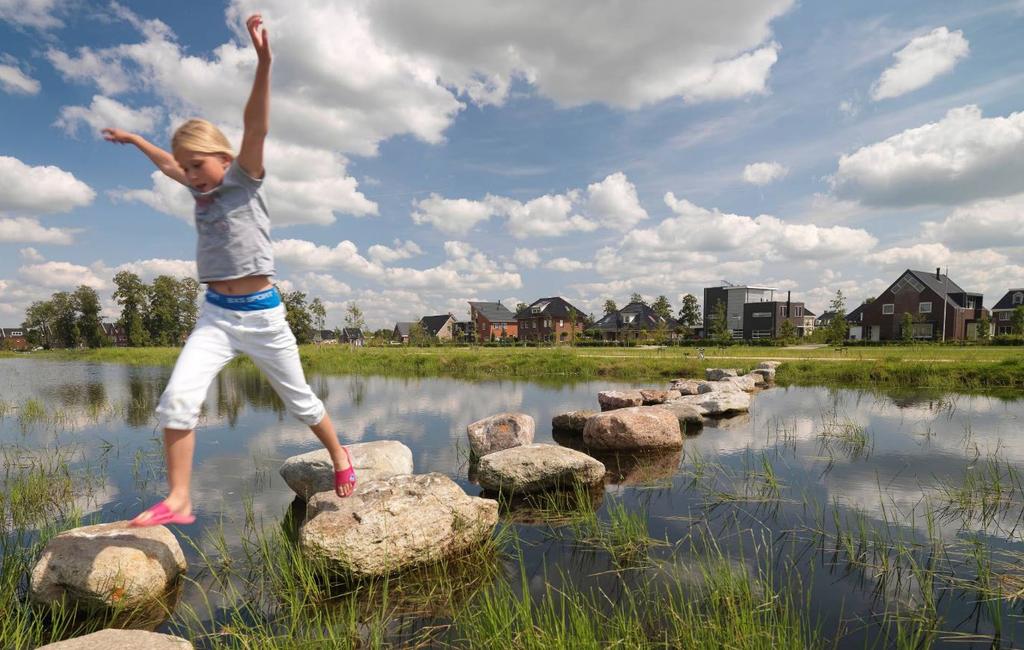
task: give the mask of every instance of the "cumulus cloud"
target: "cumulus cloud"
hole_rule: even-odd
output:
[[[600,182],[588,185],[585,212],[591,219],[608,228],[625,231],[631,229],[638,223],[648,218],[648,214],[640,204],[635,187],[621,171],[608,176]]]
[[[423,253],[422,249],[413,241],[409,240],[404,242],[398,239],[395,239],[392,247],[381,245],[371,245],[367,250],[370,259],[378,263],[384,264],[403,259],[407,259]]]
[[[193,219],[193,198],[186,187],[168,177],[158,170],[151,174],[152,184],[152,189],[121,189],[109,190],[107,194],[113,202],[128,202],[135,201],[140,202],[159,212],[176,217],[190,223]]]
[[[108,284],[88,267],[61,261],[50,261],[42,263],[22,266],[18,270],[19,274],[28,282],[32,284],[50,288],[65,289],[72,289],[80,285],[84,285],[103,290]]]
[[[532,269],[540,265],[541,258],[539,254],[536,250],[527,248],[516,248],[514,254],[514,259],[516,263],[524,267]]]
[[[44,214],[66,212],[74,208],[87,205],[93,200],[95,193],[88,185],[79,180],[71,173],[55,166],[30,166],[13,157],[0,155],[0,213],[19,216],[32,216]]]
[[[759,162],[746,165],[742,175],[744,181],[748,183],[760,186],[764,186],[783,178],[788,174],[789,169],[780,163],[772,161],[773,162]]]
[[[598,227],[596,223],[574,212],[574,206],[579,198],[579,192],[575,190],[565,194],[544,195],[523,203],[517,200],[505,197],[488,196],[487,202],[494,207],[495,212],[506,218],[506,228],[514,237],[522,239],[529,237],[555,237],[565,235],[573,231],[590,232]]]
[[[0,0],[0,21],[8,22],[14,25],[44,29],[62,26],[62,22],[56,15],[58,8],[58,0]]]
[[[66,245],[73,243],[73,234],[79,231],[71,229],[43,227],[36,219],[26,217],[0,218],[0,242],[11,243],[25,243],[58,244]]]
[[[1024,193],[1001,199],[984,200],[954,209],[945,219],[939,222],[924,222],[924,235],[927,239],[938,240],[957,250],[967,250],[990,247],[1024,246]]]
[[[144,281],[150,281],[157,276],[166,275],[178,278],[198,278],[195,260],[152,258],[150,259],[133,261],[122,264],[109,271],[110,277],[121,271],[128,271],[136,274]]]
[[[39,262],[44,261],[45,258],[33,247],[26,247],[19,250],[19,253],[24,260],[31,262]]]
[[[463,199],[448,199],[432,192],[428,198],[413,202],[414,210],[411,214],[412,220],[418,224],[428,224],[443,232],[450,234],[466,234],[479,223],[490,218],[494,214],[492,206],[485,202]]]
[[[148,134],[154,132],[163,114],[159,107],[145,107],[133,109],[113,99],[96,94],[92,99],[90,106],[65,106],[61,108],[59,117],[54,124],[70,135],[75,135],[83,124],[89,126],[93,136],[98,139],[101,137],[100,130],[106,127],[115,126],[129,131]]]
[[[943,267],[950,262],[952,253],[945,245],[938,243],[922,243],[903,247],[891,247],[868,255],[865,259],[868,263],[881,266],[889,269],[902,268],[910,268],[920,270],[931,270],[938,267]]]
[[[884,71],[872,87],[871,96],[876,101],[899,96],[923,87],[939,76],[950,72],[960,60],[969,55],[969,44],[962,31],[951,32],[945,26],[934,29],[929,34],[912,39],[905,47],[894,54],[895,63]]]
[[[906,130],[883,141],[863,147],[839,159],[837,171],[831,178],[832,191],[839,198],[859,201],[863,205],[882,207],[903,207],[934,204],[956,205],[980,199],[1020,193],[1020,180],[1024,175],[1024,112],[1013,113],[1006,117],[983,118],[978,106],[971,105],[949,110],[943,120]]]
[[[326,296],[333,297],[342,296],[350,294],[352,290],[350,286],[329,274],[311,272],[301,275],[297,280],[298,287],[309,294],[317,296]]]
[[[571,272],[593,268],[593,264],[591,263],[574,260],[564,257],[558,257],[547,262],[544,267],[548,269],[563,272]]]
[[[41,86],[39,81],[27,75],[9,59],[3,56],[0,60],[0,89],[10,94],[35,95],[39,93]]]

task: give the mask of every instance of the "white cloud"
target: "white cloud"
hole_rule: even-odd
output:
[[[442,232],[450,234],[466,234],[479,223],[490,218],[494,212],[491,206],[486,202],[463,199],[446,199],[433,192],[429,197],[413,203],[415,210],[411,215],[412,220],[418,224],[430,224]]]
[[[89,126],[94,137],[99,140],[101,128],[115,126],[129,131],[147,134],[154,132],[163,115],[162,110],[158,107],[145,107],[133,109],[115,100],[95,94],[89,107],[79,106],[65,106],[61,108],[59,117],[54,124],[70,135],[75,135],[83,123]]]
[[[26,247],[19,250],[19,253],[24,260],[31,262],[41,262],[46,259],[33,247]]]
[[[1001,199],[984,200],[954,209],[942,222],[924,222],[924,238],[940,241],[957,250],[966,250],[989,247],[1024,246],[1024,193]]]
[[[0,87],[3,91],[11,94],[34,95],[38,94],[41,88],[40,82],[23,73],[20,68],[9,63],[0,63]]]
[[[314,296],[341,296],[350,294],[352,290],[349,285],[328,274],[318,273],[306,273],[298,279],[299,287]]]
[[[760,186],[764,186],[783,178],[788,174],[789,169],[780,163],[772,161],[773,162],[759,162],[746,165],[743,171],[743,180],[748,183]]]
[[[543,266],[548,269],[563,272],[571,272],[593,268],[593,264],[563,257],[551,259]]]
[[[871,96],[875,101],[896,97],[918,89],[928,84],[940,75],[950,72],[958,62],[969,54],[969,44],[961,31],[950,32],[947,27],[938,27],[928,34],[913,39],[905,47],[894,54],[895,63],[884,71],[871,90]]]
[[[85,285],[98,289],[106,288],[106,282],[98,276],[88,267],[61,261],[50,261],[42,263],[23,266],[18,269],[20,275],[29,283],[45,287],[63,289],[72,289],[81,285]]]
[[[111,279],[117,272],[128,271],[136,274],[144,281],[150,281],[157,276],[166,275],[178,278],[198,278],[195,260],[188,260],[154,258],[143,260],[137,260],[119,265],[108,273]]]
[[[532,269],[540,265],[541,258],[536,250],[527,248],[515,248],[514,259],[516,263],[524,267]]]
[[[954,205],[984,198],[991,198],[1019,193],[1021,188],[1020,180],[1024,175],[1024,113],[1013,113],[1006,117],[983,118],[978,106],[971,105],[950,110],[942,120],[904,131],[881,142],[866,146],[839,159],[837,171],[831,179],[832,190],[838,198],[856,200],[865,205],[895,207],[936,204]]]
[[[109,95],[121,93],[131,88],[131,78],[122,64],[122,56],[117,48],[106,50],[95,50],[83,47],[73,56],[62,51],[50,48],[46,53],[46,57],[65,80],[95,84],[103,94]]]
[[[838,111],[848,118],[856,117],[860,111],[860,107],[855,100],[841,100],[838,106]]]
[[[585,211],[587,216],[608,228],[624,231],[631,229],[638,223],[648,218],[648,214],[640,204],[635,187],[621,171],[608,176],[600,182],[588,185]]]
[[[58,228],[49,228],[42,225],[35,218],[21,217],[6,218],[0,217],[0,242],[11,243],[25,243],[58,244],[65,245],[73,243],[73,235],[79,230]]]
[[[573,214],[575,204],[579,198],[579,192],[574,190],[566,194],[540,196],[525,203],[506,197],[487,196],[487,202],[492,205],[497,213],[506,217],[506,227],[513,236],[521,239],[529,237],[555,237],[565,235],[573,231],[588,232],[597,229],[597,224],[578,214]]]
[[[0,0],[0,21],[5,21],[16,25],[44,29],[62,26],[62,22],[54,15],[57,10],[58,0]]]
[[[931,270],[938,267],[943,267],[951,261],[952,253],[945,245],[937,243],[924,243],[903,247],[891,247],[866,256],[865,261],[870,264],[879,265],[890,269],[909,268],[920,270]]]
[[[414,241],[410,240],[403,242],[397,238],[393,243],[393,247],[381,245],[371,245],[367,250],[369,258],[375,262],[383,264],[409,258],[423,253],[422,249]]]
[[[152,184],[152,189],[123,189],[109,190],[108,195],[112,201],[137,201],[145,204],[157,211],[183,220],[189,223],[193,222],[193,198],[186,187],[168,177],[158,170],[151,174]]]
[[[54,166],[29,166],[16,158],[0,155],[0,214],[27,216],[64,212],[90,203],[96,194],[89,186],[75,178],[73,174]]]

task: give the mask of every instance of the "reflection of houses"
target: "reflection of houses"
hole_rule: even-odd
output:
[[[1005,335],[1012,334],[1012,320],[1013,312],[1018,308],[1024,307],[1024,288],[1019,288],[1015,289],[1011,289],[995,304],[991,310],[992,316],[992,333],[996,335]]]
[[[124,327],[118,324],[102,322],[101,325],[104,335],[117,347],[128,347],[128,339],[126,331]]]
[[[338,340],[341,344],[345,344],[360,347],[365,345],[365,341],[364,336],[360,328],[347,327],[342,329]]]
[[[29,330],[22,328],[0,328],[0,350],[22,351],[30,349],[30,345],[27,336]]]
[[[395,327],[392,334],[392,341],[396,343],[406,344],[409,343],[410,335],[412,327],[418,323],[413,322],[398,322]]]
[[[719,304],[724,305],[726,320],[734,338],[740,338],[744,336],[744,332],[749,329],[753,331],[752,327],[748,328],[745,319],[745,305],[752,303],[760,303],[774,301],[775,288],[755,286],[726,284],[719,287],[704,288],[704,331],[706,335],[714,331],[713,321]],[[763,323],[759,322],[757,328],[759,332]]]
[[[805,324],[804,303],[791,301],[787,295],[787,301],[771,301],[749,302],[743,305],[743,332],[742,336],[744,340],[752,340],[778,337],[782,331],[782,324],[788,321],[792,326],[793,333],[801,336],[801,331]]]
[[[516,314],[519,339],[523,341],[540,341],[567,342],[575,340],[575,337],[584,331],[586,318],[583,312],[560,297],[540,298]]]
[[[863,315],[861,320],[865,341],[900,340],[906,313],[911,315],[913,338],[925,340],[962,340],[977,338],[977,322],[985,311],[982,305],[983,294],[966,291],[937,269],[933,273],[908,269],[887,289],[872,302],[862,305]]]
[[[441,341],[449,341],[453,340],[455,319],[451,314],[443,314],[441,315],[425,316],[421,318],[420,323],[428,336],[435,337]]]
[[[660,331],[669,337],[674,337],[678,322],[674,319],[666,319],[659,315],[648,305],[638,302],[633,302],[620,310],[607,314],[596,322],[593,326],[602,340],[623,342],[637,339],[642,334],[649,334]]]
[[[518,322],[514,313],[499,302],[469,302],[470,308],[470,318],[476,341],[484,342],[517,337],[518,333]]]

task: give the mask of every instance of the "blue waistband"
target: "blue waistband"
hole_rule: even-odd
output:
[[[270,309],[283,303],[276,286],[259,292],[241,295],[225,295],[206,289],[206,301],[212,304],[225,309],[243,311]]]

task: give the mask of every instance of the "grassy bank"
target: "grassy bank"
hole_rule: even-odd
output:
[[[785,361],[778,374],[779,383],[836,385],[856,387],[931,388],[969,390],[1024,389],[1024,353],[1019,348],[987,347],[919,346],[850,349],[842,352],[829,348],[806,349],[736,346],[723,349],[709,348],[705,360],[698,359],[696,350],[688,348],[646,349],[560,348],[473,348],[451,347],[419,348],[399,347],[354,349],[334,346],[304,346],[300,349],[304,367],[311,373],[382,375],[416,377],[438,376],[478,380],[501,379],[525,379],[537,381],[584,381],[604,378],[628,381],[658,381],[672,378],[701,376],[705,367],[735,367],[745,371],[754,367],[760,359],[777,359]],[[30,355],[7,353],[3,357],[119,363],[137,365],[173,365],[179,352],[178,348],[107,349],[35,352]],[[247,358],[234,363],[249,366]]]

